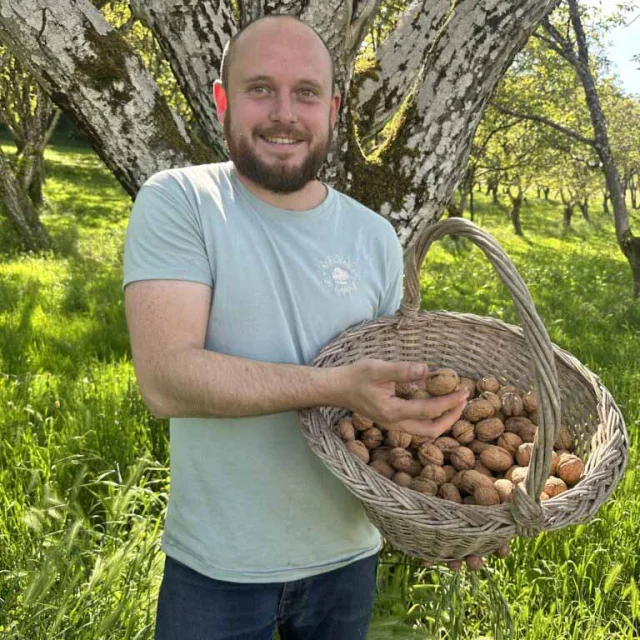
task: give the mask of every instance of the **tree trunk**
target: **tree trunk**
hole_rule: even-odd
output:
[[[548,203],[549,199],[550,191],[550,187],[546,186],[548,187],[543,187],[544,198]]]
[[[589,212],[589,202],[588,198],[585,198],[579,202],[578,201],[578,205],[581,211],[583,218],[587,223],[591,223]]]
[[[636,210],[639,208],[638,204],[637,193],[638,185],[639,187],[638,181],[633,174],[630,179],[630,188],[631,204],[633,209]]]
[[[0,148],[0,208],[4,210],[25,249],[33,251],[42,251],[51,249],[51,241],[37,214],[36,209],[14,173]]]
[[[472,188],[469,195],[469,203],[470,221],[474,221],[475,210],[474,189]]]
[[[595,146],[603,166],[607,187],[610,194],[614,215],[616,235],[620,248],[630,264],[634,285],[634,297],[640,290],[640,283],[637,266],[640,262],[640,244],[631,232],[628,212],[619,174],[613,156],[609,142],[606,119],[602,110],[594,79],[589,66],[589,56],[586,36],[583,28],[577,0],[567,0],[573,29],[575,34],[578,53],[574,54],[575,62],[574,66],[584,88],[587,104],[590,114],[596,142]]]
[[[371,69],[352,83],[353,65],[365,34],[380,4],[379,0],[239,0],[240,25],[236,23],[228,2],[198,3],[191,0],[132,0],[133,10],[152,28],[202,129],[206,130],[208,149],[187,128],[171,110],[140,59],[88,0],[3,0],[0,17],[3,39],[19,58],[30,67],[57,104],[78,123],[104,161],[132,197],[151,174],[166,168],[221,160],[226,157],[210,99],[211,83],[216,76],[223,42],[249,20],[265,14],[285,12],[301,16],[320,32],[335,58],[337,85],[343,94],[343,105],[337,127],[336,142],[323,171],[323,179],[389,218],[405,248],[411,244],[424,225],[441,215],[466,167],[474,132],[499,79],[542,18],[554,7],[558,0],[467,0],[453,3],[449,0],[413,0],[396,29],[378,49]],[[384,141],[371,161],[364,158],[358,143],[385,131]]]
[[[605,214],[610,214],[609,203],[610,200],[608,192],[605,190],[603,194],[603,210]]]
[[[563,228],[564,232],[570,231],[571,227],[571,223],[574,210],[574,205],[570,203],[566,203],[564,207]]]
[[[524,193],[522,187],[518,185],[515,195],[510,187],[507,191],[511,202],[510,218],[512,222],[515,234],[521,237],[524,236],[521,224],[521,210],[523,202],[523,197]]]

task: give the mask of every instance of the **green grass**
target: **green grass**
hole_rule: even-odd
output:
[[[18,255],[10,249],[10,233],[0,233],[0,346],[0,637],[9,640],[92,640],[151,639],[163,558],[158,546],[169,490],[167,422],[151,418],[139,396],[131,363],[121,296],[121,254],[130,200],[90,150],[57,147],[47,150],[46,208],[43,217],[57,250],[48,256]],[[491,559],[481,573],[424,567],[392,549],[384,551],[378,576],[378,599],[369,639],[483,638],[570,639],[628,639],[640,637],[640,568],[637,560],[640,514],[636,447],[640,417],[640,308],[631,297],[631,273],[614,240],[612,220],[595,210],[592,227],[577,218],[572,233],[563,235],[561,205],[532,199],[523,208],[524,239],[513,235],[506,211],[479,195],[476,221],[498,239],[523,276],[553,341],[571,352],[602,378],[624,413],[634,446],[629,467],[614,496],[589,524],[514,542],[512,555],[504,561]],[[423,307],[471,312],[518,323],[509,295],[479,250],[448,238],[432,247],[422,273]]]

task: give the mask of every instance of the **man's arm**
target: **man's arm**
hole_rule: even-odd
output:
[[[296,365],[268,363],[212,352],[204,348],[212,294],[211,287],[199,283],[171,280],[147,280],[130,283],[125,290],[125,303],[134,363],[142,395],[150,410],[159,417],[185,417],[196,416],[235,417],[256,416],[316,406],[338,406],[362,413],[376,421],[411,433],[437,436],[449,428],[460,416],[467,396],[461,391],[438,398],[407,401],[395,397],[395,383],[419,380],[427,375],[426,367],[415,363],[366,360],[335,368],[318,368]]]

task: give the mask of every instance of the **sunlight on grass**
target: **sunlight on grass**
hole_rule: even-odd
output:
[[[0,265],[0,637],[8,640],[70,638],[80,640],[151,639],[162,560],[158,545],[168,494],[168,424],[149,415],[140,397],[131,363],[121,292],[122,246],[131,200],[91,150],[58,147],[47,150],[46,210],[42,216],[54,239],[55,253],[44,256],[6,254]],[[634,449],[628,471],[611,499],[589,524],[515,541],[512,554],[504,561],[491,560],[481,575],[425,567],[387,547],[381,555],[377,603],[368,640],[522,638],[528,640],[620,640],[640,637],[640,578],[637,549],[640,532],[640,498],[637,493],[639,459]],[[563,234],[561,205],[529,198],[521,213],[525,238],[514,235],[506,211],[478,193],[476,222],[495,236],[516,265],[554,342],[571,352],[602,378],[623,411],[633,443],[637,443],[640,421],[640,312],[638,302],[632,300],[630,270],[616,244],[612,221],[594,206],[592,226],[577,217],[572,232]],[[448,238],[432,247],[422,272],[423,307],[493,316],[510,323],[518,323],[511,298],[482,253],[464,242]]]

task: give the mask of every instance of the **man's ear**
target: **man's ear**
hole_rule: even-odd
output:
[[[213,95],[218,119],[222,125],[224,123],[224,118],[227,110],[228,102],[226,92],[220,80],[215,80],[213,87]]]
[[[337,93],[332,96],[331,110],[330,113],[330,123],[332,129],[335,124],[339,111],[340,103],[341,105],[341,99],[340,94]]]

